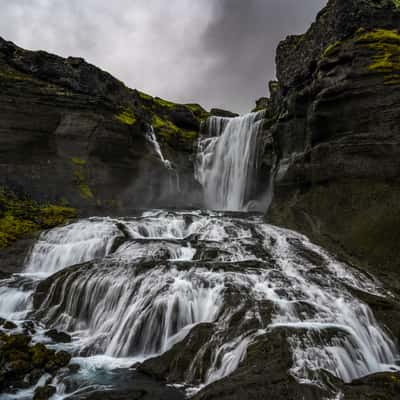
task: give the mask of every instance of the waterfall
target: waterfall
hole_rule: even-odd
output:
[[[236,211],[247,210],[251,197],[251,192],[255,176],[257,160],[257,150],[258,136],[262,122],[263,111],[235,118],[210,117],[207,122],[208,132],[199,142],[196,170],[196,178],[203,185],[206,205],[210,209]]]
[[[146,138],[153,147],[155,152],[159,157],[162,162],[167,169],[172,169],[172,166],[170,161],[165,158],[162,152],[156,136],[154,130],[153,126],[151,125],[149,130],[147,132]]]
[[[92,357],[108,357],[106,363],[119,365],[111,359],[142,360],[162,354],[192,335],[201,324],[208,324],[209,333],[202,342],[197,340],[193,358],[184,372],[186,384],[199,385],[198,371],[203,371],[198,389],[234,372],[245,357],[248,346],[275,330],[285,329],[293,358],[291,374],[301,381],[322,384],[325,369],[346,382],[376,372],[394,369],[398,353],[393,341],[377,322],[370,308],[353,294],[361,290],[379,297],[391,297],[372,278],[338,261],[300,234],[265,224],[261,216],[205,211],[177,212],[158,210],[127,218],[90,218],[43,233],[33,248],[24,273],[0,282],[0,315],[18,322],[24,318],[24,306],[46,329],[53,328],[70,333],[74,339],[70,349],[88,366]],[[36,299],[36,310],[32,309],[32,297]],[[212,355],[208,362],[204,361],[205,354]],[[32,275],[36,280],[28,281]]]

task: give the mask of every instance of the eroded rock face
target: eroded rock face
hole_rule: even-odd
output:
[[[0,38],[0,106],[1,110],[0,131],[0,164],[1,170],[0,185],[16,189],[21,189],[38,201],[58,201],[64,199],[77,208],[89,212],[95,209],[122,210],[127,208],[154,206],[177,206],[180,201],[190,205],[196,196],[189,198],[189,192],[196,191],[190,158],[193,151],[193,142],[199,131],[200,117],[194,114],[202,107],[178,105],[148,96],[130,89],[107,73],[77,58],[66,59],[40,51],[36,52],[26,51]],[[172,169],[166,165],[149,137],[150,125],[159,123],[155,130],[162,148],[172,165]],[[167,139],[163,136],[167,128],[171,130]],[[171,136],[185,140],[169,140]],[[177,175],[179,175],[179,189],[177,185]],[[176,196],[177,190],[182,195]]]
[[[264,164],[275,174],[274,200],[268,215],[269,221],[301,231],[326,247],[374,267],[373,271],[399,291],[398,280],[393,281],[393,273],[398,274],[400,264],[397,247],[400,217],[400,135],[400,62],[400,10],[393,1],[331,0],[305,35],[288,38],[279,45],[277,55],[277,75],[280,83],[271,85],[270,112],[272,119],[265,136],[274,142],[272,146],[267,146]],[[271,152],[278,160],[271,166]]]

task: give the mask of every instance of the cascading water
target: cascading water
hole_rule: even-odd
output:
[[[68,332],[74,340],[67,347],[82,367],[81,379],[86,382],[91,371],[128,366],[164,354],[173,348],[172,353],[185,352],[185,346],[190,346],[190,359],[175,383],[184,385],[188,396],[233,373],[246,357],[248,347],[284,330],[292,360],[290,372],[298,381],[324,387],[325,370],[346,382],[377,372],[399,369],[395,364],[399,354],[393,341],[379,325],[370,308],[353,293],[365,292],[378,298],[391,297],[372,278],[338,261],[297,233],[267,225],[259,214],[209,211],[158,211],[145,212],[130,218],[89,218],[42,233],[27,258],[24,271],[0,281],[0,317],[14,321],[19,331],[28,317],[34,320],[39,331],[34,340],[42,340],[44,327]],[[250,209],[253,179],[257,171],[257,144],[263,114],[254,113],[233,119],[213,117],[208,120],[208,134],[199,141],[196,175],[204,189],[207,205],[211,208],[230,211]],[[63,383],[66,376],[60,375],[53,380],[57,387],[57,399],[70,398],[86,389]],[[164,165],[171,170],[171,164],[164,158],[152,129],[148,138]],[[4,399],[29,399],[34,390],[30,389]]]
[[[352,288],[381,297],[388,296],[372,279],[339,262],[301,235],[265,224],[260,216],[253,214],[231,214],[202,211],[180,212],[150,211],[133,218],[94,218],[80,221],[42,234],[28,259],[25,273],[1,282],[0,314],[19,323],[27,316],[23,309],[47,327],[69,332],[74,339],[69,348],[83,366],[98,362],[98,357],[106,357],[108,365],[128,365],[165,352],[203,326],[208,335],[193,351],[195,355],[184,374],[185,384],[198,387],[193,392],[234,372],[246,355],[247,347],[273,330],[285,329],[293,356],[292,374],[300,381],[321,384],[321,371],[327,370],[346,382],[368,374],[393,368],[398,354],[393,341],[380,327],[368,306],[354,296]],[[212,354],[207,363],[205,354]]]
[[[167,169],[172,169],[172,166],[170,161],[165,158],[162,152],[156,136],[154,130],[153,126],[150,126],[149,130],[147,133],[147,139],[150,143],[153,146],[154,150]]]
[[[257,164],[257,148],[258,138],[262,122],[263,112],[258,112],[235,118],[210,117],[207,122],[208,132],[199,142],[198,157],[196,168],[196,178],[202,185],[204,189],[205,201],[208,208],[220,210],[239,211],[247,211],[250,200],[253,200],[250,196]]]

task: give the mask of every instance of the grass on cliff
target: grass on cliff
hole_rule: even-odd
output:
[[[65,223],[69,220],[75,218],[77,214],[75,209],[60,205],[49,204],[41,205],[24,196],[18,196],[12,192],[0,187],[0,249],[8,246],[17,240],[27,235],[42,229],[48,229]]]
[[[362,33],[358,39],[358,43],[364,44],[374,51],[373,61],[369,67],[369,71],[375,71],[384,74],[384,78],[385,84],[400,84],[400,33],[396,30],[377,29],[373,31]]]
[[[86,180],[86,173],[87,175],[86,167],[87,161],[76,157],[72,158],[71,157],[71,161],[74,166],[74,170],[73,172],[74,178],[74,182],[79,190],[81,197],[87,200],[90,200],[94,198],[93,193],[88,184]]]
[[[154,129],[157,135],[163,137],[168,144],[177,139],[181,139],[185,141],[193,141],[198,137],[199,133],[195,131],[191,131],[180,129],[174,124],[172,122],[157,115],[154,115],[152,123]]]
[[[118,114],[114,117],[123,124],[131,126],[135,124],[137,120],[135,115],[133,111],[129,108],[127,108],[123,110]]]

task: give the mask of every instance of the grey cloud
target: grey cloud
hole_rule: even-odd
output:
[[[159,96],[182,102],[198,102],[207,107],[219,106],[244,113],[251,108],[256,98],[267,94],[266,83],[275,76],[275,50],[279,41],[287,35],[304,31],[327,0],[103,0],[0,0],[0,35],[24,47],[32,49],[42,49],[65,56],[80,56],[108,71],[131,86]]]

